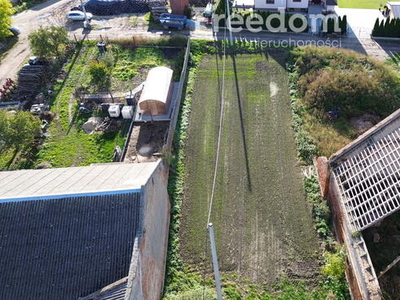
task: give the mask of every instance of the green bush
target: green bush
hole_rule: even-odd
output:
[[[330,210],[328,206],[326,201],[321,197],[317,175],[313,175],[309,177],[305,177],[304,182],[304,186],[306,193],[308,201],[312,204],[312,209],[314,221],[318,235],[322,238],[329,242],[331,240],[332,234],[330,227],[331,222],[330,215]]]
[[[385,20],[379,21],[379,18],[377,18],[372,32],[372,36],[381,37],[395,37],[399,38],[400,36],[400,18],[394,19],[387,18],[385,22]]]
[[[89,63],[88,67],[88,71],[91,79],[91,83],[96,86],[100,88],[105,88],[110,86],[111,80],[110,76],[111,74],[110,68],[105,62],[96,60],[94,60]]]
[[[344,280],[345,278],[346,260],[346,254],[343,246],[334,253],[330,252],[325,252],[324,255],[325,263],[323,267],[322,268],[322,274],[328,277],[330,277],[336,280]]]
[[[316,109],[322,116],[330,110],[337,109],[346,117],[348,117],[365,111],[372,110],[378,113],[383,117],[391,113],[400,106],[400,89],[398,76],[390,67],[363,55],[350,51],[318,47],[305,47],[294,49],[291,53],[291,59],[299,76],[298,83],[299,96],[302,98],[309,109]]]

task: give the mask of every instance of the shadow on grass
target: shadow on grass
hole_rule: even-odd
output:
[[[63,89],[65,85],[65,84],[68,79],[73,67],[74,67],[75,63],[79,56],[83,45],[83,43],[81,40],[79,43],[78,41],[75,51],[75,53],[71,62],[70,66],[69,66],[64,79],[63,80],[56,92],[55,90],[54,96],[49,103],[51,107],[54,103]]]
[[[7,163],[5,166],[5,169],[8,170],[14,162],[15,158],[16,160],[17,155],[20,151],[19,149],[15,149],[15,150],[11,158]]]
[[[0,63],[1,61],[10,49],[12,49],[17,42],[18,42],[18,38],[14,37],[7,37],[9,38],[0,39],[0,44],[2,44],[4,48],[0,48]]]
[[[252,189],[251,178],[249,166],[248,152],[247,147],[246,139],[244,122],[242,106],[242,102],[241,98],[240,93],[238,78],[236,62],[235,55],[231,55],[233,66],[234,71],[235,83],[237,98],[239,111],[240,121],[242,140],[244,152],[244,156],[246,165],[247,181],[248,190],[251,191]]]

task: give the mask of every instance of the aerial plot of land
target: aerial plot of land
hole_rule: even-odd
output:
[[[212,187],[221,105],[220,90],[225,72],[225,96],[220,153],[215,194],[211,216],[216,232],[216,239],[221,271],[239,276],[239,280],[250,280],[255,283],[271,285],[282,276],[311,280],[318,275],[318,243],[312,220],[311,210],[306,201],[302,184],[301,168],[298,163],[293,132],[291,126],[291,111],[287,75],[284,65],[285,51],[272,49],[269,53],[227,56],[225,71],[222,58],[218,56],[205,56],[199,67],[194,87],[192,107],[188,130],[188,138],[185,150],[185,161],[187,176],[185,180],[181,237],[182,256],[188,264],[202,264],[205,250],[206,234],[207,216]]]

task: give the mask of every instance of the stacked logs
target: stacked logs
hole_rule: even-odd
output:
[[[47,69],[47,65],[26,65],[18,72],[18,77],[17,96],[20,101],[27,102],[32,102],[41,89],[45,81]]]

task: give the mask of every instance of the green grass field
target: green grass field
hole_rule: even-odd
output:
[[[383,7],[386,3],[385,1],[375,0],[338,0],[338,6],[342,8],[357,8],[374,9],[378,9],[380,6],[381,3]]]
[[[301,170],[298,164],[293,132],[287,73],[285,69],[285,51],[272,50],[267,54],[249,54],[226,57],[226,99],[216,191],[211,218],[215,228],[220,267],[223,272],[241,282],[264,284],[271,287],[281,275],[303,280],[314,279],[319,274],[318,260],[318,242],[313,226],[311,211],[304,194]],[[216,151],[220,106],[219,90],[222,82],[222,60],[216,56],[205,56],[198,69],[193,94],[184,161],[186,172],[180,236],[183,260],[190,265],[202,266],[204,251],[210,256],[206,239],[207,210],[209,205]]]

